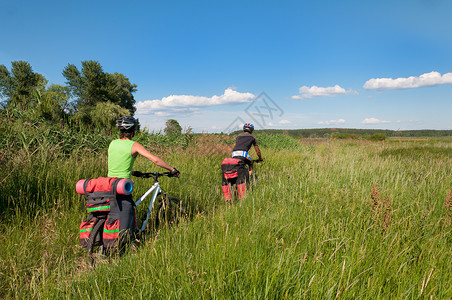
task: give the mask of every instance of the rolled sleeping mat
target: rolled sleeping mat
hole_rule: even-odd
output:
[[[133,190],[133,186],[134,182],[130,179],[122,179],[118,182],[116,190],[118,194],[126,195],[130,195],[131,194]]]
[[[78,194],[82,194],[82,196],[85,192],[84,191],[84,184],[86,180],[87,179],[83,179],[79,180],[76,184],[76,191]]]
[[[133,190],[133,186],[134,182],[130,179],[120,179],[116,187],[116,191],[118,194],[125,195],[129,195],[131,194]],[[84,189],[84,184],[86,180],[87,179],[80,179],[76,184],[76,192],[80,194],[85,194]]]

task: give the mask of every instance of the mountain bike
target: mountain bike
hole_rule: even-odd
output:
[[[180,219],[186,215],[186,210],[179,199],[175,197],[169,197],[162,189],[159,182],[159,178],[163,176],[171,177],[171,172],[157,173],[159,172],[144,173],[137,171],[133,171],[132,176],[143,178],[152,178],[154,183],[135,203],[135,210],[148,196],[152,194],[150,201],[144,216],[139,218],[135,215],[137,219],[142,224],[136,226],[134,234],[135,240],[142,242],[145,238],[145,232],[149,230],[155,230],[163,223],[170,226],[176,224]],[[94,265],[94,262],[101,257],[105,257],[111,254],[108,249],[106,249],[104,240],[107,234],[112,234],[105,225],[108,214],[98,212],[93,214],[94,224],[87,243],[87,253],[89,265]],[[149,226],[149,220],[153,211],[155,211],[153,226]],[[157,205],[156,210],[153,208],[157,200]],[[119,229],[116,233],[119,234]]]
[[[133,171],[132,175],[136,177],[145,178],[154,178],[154,184],[135,202],[135,206],[137,206],[147,197],[152,193],[152,196],[146,212],[146,217],[142,219],[141,226],[137,227],[138,233],[140,236],[144,234],[155,202],[157,199],[158,205],[154,221],[154,227],[155,229],[159,227],[162,222],[168,225],[175,225],[180,219],[186,215],[186,210],[179,199],[175,197],[169,197],[162,189],[159,183],[159,177],[165,176],[170,177],[171,172],[157,173],[159,172],[144,173],[137,171]]]

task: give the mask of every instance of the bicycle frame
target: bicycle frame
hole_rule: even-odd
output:
[[[135,202],[135,206],[137,206],[148,196],[153,192],[153,194],[149,205],[147,211],[146,215],[146,219],[144,220],[140,230],[142,233],[145,229],[156,199],[159,194],[162,190],[158,181],[153,184],[153,186],[149,189]]]

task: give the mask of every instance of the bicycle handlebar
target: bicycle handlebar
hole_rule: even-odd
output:
[[[259,163],[264,161],[266,159],[263,158],[261,159],[256,159],[258,160],[253,159],[253,163]]]
[[[154,172],[144,173],[140,171],[132,171],[132,176],[143,178],[151,178],[151,177],[157,180],[160,177],[165,176],[169,177],[173,177],[175,176],[171,176],[171,172],[162,172],[164,173]]]

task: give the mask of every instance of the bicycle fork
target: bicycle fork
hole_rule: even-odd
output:
[[[157,198],[159,194],[162,190],[158,182],[156,182],[148,191],[135,202],[135,206],[136,206],[142,202],[148,195],[154,191],[154,194],[153,194],[149,205],[147,211],[146,215],[146,219],[144,220],[140,230],[142,233],[145,229],[152,210],[153,208],[154,203]]]

